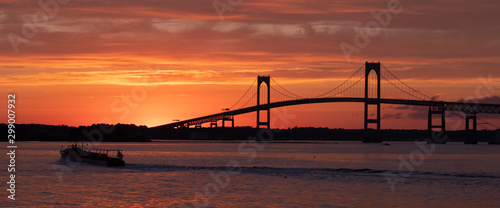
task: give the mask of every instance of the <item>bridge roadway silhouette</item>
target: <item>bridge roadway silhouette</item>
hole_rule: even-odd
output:
[[[302,97],[291,92],[280,85],[268,76],[258,76],[256,81],[257,83],[255,94],[251,94],[255,81],[246,93],[232,107],[223,112],[195,118],[179,121],[155,127],[156,128],[188,128],[191,126],[200,127],[204,123],[210,123],[210,127],[217,127],[217,122],[222,120],[222,126],[225,127],[225,122],[229,120],[234,128],[234,116],[253,112],[257,112],[257,120],[256,124],[257,128],[263,127],[270,128],[270,109],[275,108],[296,105],[337,102],[352,102],[365,103],[364,122],[364,128],[365,132],[363,142],[375,143],[383,141],[380,135],[380,104],[386,104],[420,106],[428,106],[428,124],[429,138],[428,142],[437,143],[446,143],[435,135],[432,130],[445,131],[445,111],[457,111],[466,113],[465,122],[466,144],[477,144],[477,114],[481,113],[500,114],[500,104],[492,104],[460,102],[450,102],[434,100],[430,97],[412,88],[400,80],[379,63],[371,63],[367,62],[350,77],[340,85],[325,93],[315,97]],[[385,96],[397,98],[381,98],[381,78],[389,92]],[[369,106],[375,106],[377,110],[375,119],[370,117],[374,115],[369,113]],[[439,115],[441,118],[441,124],[433,124],[433,115]],[[273,90],[280,98],[271,102],[271,90]],[[266,120],[261,122],[261,111],[267,112]],[[267,85],[267,92],[260,87],[263,83]],[[369,124],[375,124],[377,128],[373,129],[369,128]],[[279,87],[276,88],[271,86],[271,80]],[[239,103],[245,103],[238,108],[232,109]],[[373,70],[376,76],[369,76]],[[377,88],[374,90],[369,88],[370,86]],[[261,99],[268,102],[261,103]],[[365,67],[364,73],[360,70]],[[364,87],[362,82],[361,82],[364,78]],[[364,97],[359,95],[364,93]]]

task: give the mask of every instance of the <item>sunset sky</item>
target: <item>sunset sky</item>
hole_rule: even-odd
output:
[[[258,75],[269,75],[287,89],[302,96],[316,96],[339,85],[366,61],[379,61],[403,81],[427,95],[448,101],[477,98],[492,103],[500,104],[500,75],[498,67],[500,63],[500,2],[491,0],[480,1],[418,0],[360,0],[356,1],[304,0],[214,0],[202,1],[198,0],[126,1],[112,0],[96,1],[58,0],[14,0],[0,0],[0,85],[1,103],[7,107],[7,93],[16,93],[17,123],[34,123],[77,126],[98,123],[129,123],[152,126],[170,123],[174,119],[187,119],[219,112],[235,103]],[[339,128],[362,128],[363,103],[328,103],[286,107],[272,110],[293,115],[279,127],[309,126]],[[382,128],[426,129],[427,109],[422,108],[382,105]],[[379,27],[371,27],[372,37],[361,45],[357,39],[357,32],[376,22]],[[255,125],[255,113],[236,117],[236,125]],[[480,115],[481,118],[500,126],[500,115]],[[356,51],[346,57],[341,46],[346,44],[356,47]],[[462,124],[450,118],[450,125],[462,130]],[[0,116],[6,122],[7,112],[2,109]],[[137,99],[137,92],[147,92],[142,96]],[[389,18],[379,14],[391,14]]]

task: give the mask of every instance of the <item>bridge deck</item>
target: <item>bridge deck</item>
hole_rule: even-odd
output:
[[[336,97],[334,98],[310,98],[276,102],[272,103],[238,109],[210,115],[200,117],[172,123],[155,127],[156,128],[182,127],[188,125],[193,125],[221,120],[226,117],[248,113],[256,111],[259,109],[268,109],[287,106],[318,103],[339,102],[359,102],[376,103],[401,105],[430,106],[433,110],[446,111],[458,111],[475,114],[480,113],[487,113],[500,114],[500,104],[483,104],[475,103],[453,102],[434,101],[416,100],[386,99],[379,99],[371,98],[367,99],[363,98],[356,98]]]

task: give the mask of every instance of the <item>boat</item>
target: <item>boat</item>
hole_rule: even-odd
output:
[[[79,162],[83,162],[91,164],[109,166],[124,166],[125,162],[123,158],[122,150],[118,149],[104,149],[88,148],[88,146],[84,146],[83,143],[80,146],[77,142],[76,144],[68,145],[64,150],[62,145],[61,147],[60,153],[62,158],[68,158],[73,161]]]

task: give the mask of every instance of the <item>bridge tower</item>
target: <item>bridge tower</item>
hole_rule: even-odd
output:
[[[380,62],[376,63],[372,63],[366,62],[365,65],[365,97],[364,120],[364,134],[363,143],[381,143],[380,128],[380,94],[381,96],[380,89]],[[377,76],[377,93],[376,98],[369,98],[369,75],[373,70]],[[376,119],[369,119],[369,106],[376,106]],[[372,123],[376,125],[376,130],[368,129],[368,125]]]
[[[467,144],[477,144],[477,116],[474,114],[467,114],[466,117],[465,130],[466,138],[464,143]],[[470,120],[472,120],[472,129],[470,129]]]
[[[257,123],[256,127],[259,128],[263,125],[267,127],[266,128],[270,129],[270,108],[268,107],[264,108],[261,106],[260,99],[260,93],[261,83],[265,83],[267,87],[267,104],[271,103],[270,102],[270,76],[258,76],[257,87]],[[266,121],[261,121],[260,118],[260,113],[261,111],[265,111],[267,113],[267,117]]]

